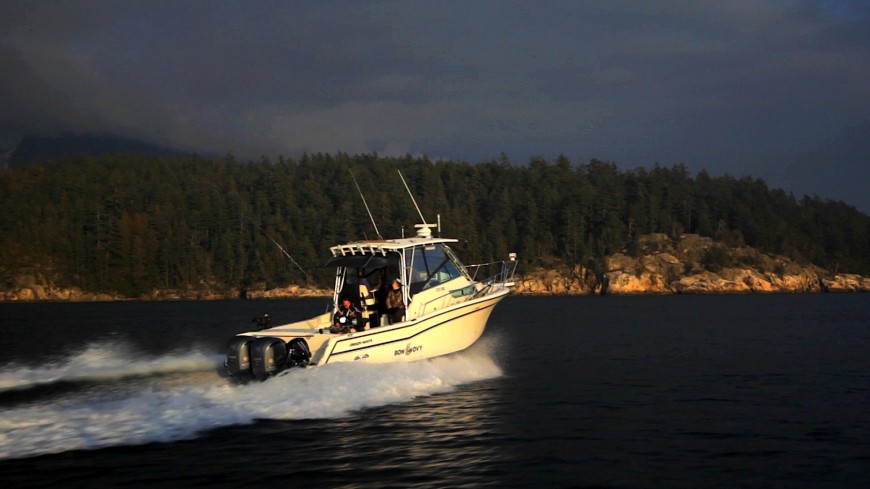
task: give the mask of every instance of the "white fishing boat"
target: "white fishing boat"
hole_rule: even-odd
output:
[[[356,241],[331,247],[332,257],[326,265],[336,269],[332,306],[327,312],[304,320],[239,334],[231,340],[225,364],[228,374],[239,381],[264,380],[289,368],[317,366],[341,362],[387,363],[415,361],[461,351],[474,344],[483,333],[490,315],[496,305],[511,292],[517,256],[512,253],[503,261],[468,266],[464,266],[448,245],[458,240],[433,236],[434,225],[424,223],[417,225],[415,237]],[[346,315],[342,303],[348,304],[357,313]]]

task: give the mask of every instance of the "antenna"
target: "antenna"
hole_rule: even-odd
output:
[[[408,186],[401,172],[397,170],[402,181],[411,198],[424,226],[429,227],[418,206],[415,199]]]
[[[348,168],[349,173],[350,173],[356,187],[364,204],[366,210],[369,216],[374,228],[378,238],[383,239],[376,225],[375,221],[369,208],[362,192],[350,168]]]

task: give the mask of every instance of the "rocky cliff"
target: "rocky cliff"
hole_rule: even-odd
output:
[[[671,239],[663,234],[647,235],[641,239],[638,258],[619,253],[607,257],[600,272],[578,266],[568,270],[536,270],[518,277],[516,294],[553,294],[576,295],[609,294],[615,295],[638,294],[735,293],[796,292],[870,292],[870,278],[849,274],[833,274],[813,265],[800,265],[784,257],[766,255],[748,247],[728,248],[712,239],[693,235],[683,235],[678,239]]]
[[[306,287],[295,285],[277,288],[267,288],[265,284],[258,284],[244,291],[234,288],[226,288],[216,284],[203,283],[182,289],[155,290],[138,297],[130,298],[117,293],[84,291],[77,287],[64,287],[56,285],[56,280],[52,273],[29,271],[8,281],[4,290],[0,290],[0,302],[26,302],[45,301],[68,302],[99,302],[133,300],[152,301],[183,300],[207,300],[293,298],[331,296],[331,290],[314,287]]]
[[[852,274],[834,274],[815,266],[798,264],[784,257],[766,255],[748,247],[728,248],[712,239],[689,234],[673,239],[662,234],[646,235],[640,240],[637,258],[619,252],[607,257],[596,270],[581,266],[531,270],[517,276],[515,293],[522,295],[594,295],[723,293],[826,292],[870,292],[870,278]],[[214,284],[200,284],[181,290],[155,290],[134,300],[178,300],[255,299],[330,296],[331,290],[293,285],[280,288],[269,288],[264,284],[258,284],[246,290],[226,289]],[[4,289],[0,291],[0,301],[98,301],[131,300],[117,294],[92,292],[56,286],[50,274],[29,272],[8,280]]]

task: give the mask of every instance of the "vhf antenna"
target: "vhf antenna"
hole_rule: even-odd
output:
[[[362,192],[351,170],[348,168],[349,173],[350,173],[356,187],[358,191],[366,209],[377,235],[378,239],[383,239],[376,225],[375,221],[369,208]]]

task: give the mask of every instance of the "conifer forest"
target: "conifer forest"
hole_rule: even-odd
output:
[[[605,256],[617,252],[636,255],[639,236],[656,232],[675,237],[687,232],[711,237],[730,246],[745,245],[841,273],[870,274],[870,217],[845,203],[808,196],[797,197],[754,178],[692,174],[682,165],[622,170],[607,160],[573,161],[563,156],[552,161],[536,158],[520,165],[504,157],[474,164],[409,156],[397,158],[339,153],[243,162],[231,157],[113,155],[69,158],[0,173],[0,274],[4,280],[31,269],[50,270],[62,283],[87,290],[116,292],[133,297],[151,290],[193,287],[206,283],[243,289],[252,285],[331,284],[333,271],[323,268],[332,245],[356,239],[377,239],[374,223],[385,239],[413,234],[420,217],[400,177],[400,170],[427,222],[441,221],[441,235],[461,239],[453,247],[467,263],[499,260],[516,251],[521,268],[574,266],[601,267]]]

